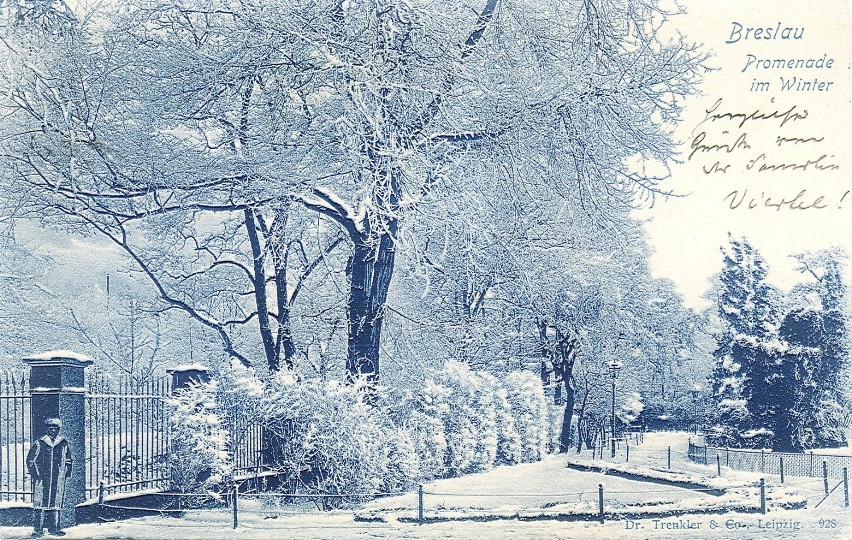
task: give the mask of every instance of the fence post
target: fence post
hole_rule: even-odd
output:
[[[785,481],[784,461],[783,457],[779,457],[780,475],[780,481],[783,485]]]
[[[725,448],[726,452],[726,466],[729,467],[730,467],[730,449],[727,447]]]
[[[626,462],[629,462],[630,447],[628,445],[626,448]]]
[[[814,475],[813,466],[814,468],[814,458],[813,451],[810,451],[809,468],[809,472],[808,476],[809,476],[813,477]]]
[[[668,446],[667,451],[667,467],[670,471],[671,467],[671,446]]]
[[[766,498],[765,483],[765,479],[761,477],[760,482],[760,508],[761,514],[766,514]]]
[[[761,473],[765,473],[765,453],[764,449],[761,449]]]
[[[721,461],[719,453],[717,451],[716,455],[717,475],[717,476],[721,476]]]
[[[703,447],[704,465],[706,466],[708,465],[707,458],[707,448],[706,443],[705,441],[705,446]]]
[[[599,484],[599,519],[601,524],[605,523],[604,522],[604,489],[603,484]]]
[[[822,462],[823,466],[823,478],[825,496],[829,494],[828,478],[827,467],[827,463],[825,460]]]
[[[45,434],[45,420],[51,418],[59,418],[62,423],[60,435],[68,441],[70,453],[74,461],[71,477],[66,480],[63,509],[60,513],[60,527],[76,526],[76,505],[85,500],[86,483],[85,406],[84,369],[93,363],[91,359],[68,351],[52,351],[22,359],[30,368],[31,423],[30,432],[34,443]]]
[[[418,524],[422,526],[424,518],[423,491],[423,486],[421,483],[418,487]]]
[[[98,494],[98,502],[99,506],[104,504],[105,492],[105,485],[102,479],[99,483]]]
[[[233,521],[233,527],[235,530],[238,526],[238,487],[235,481],[232,487],[232,499]]]
[[[848,472],[847,467],[843,467],[843,475],[844,497],[844,503],[845,507],[849,507],[849,495],[848,476]]]

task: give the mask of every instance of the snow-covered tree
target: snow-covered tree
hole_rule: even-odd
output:
[[[175,312],[161,312],[162,306],[148,295],[149,290],[145,288],[133,292],[126,290],[117,292],[113,278],[113,289],[110,293],[98,286],[86,288],[81,296],[71,299],[57,298],[57,302],[63,311],[71,332],[77,339],[81,350],[90,351],[98,360],[97,371],[128,381],[131,388],[138,390],[156,377],[162,375],[165,369],[174,365],[175,359],[189,356],[187,348],[181,347],[176,337],[182,322]]]
[[[780,451],[794,451],[823,446],[838,446],[844,444],[842,378],[848,359],[848,310],[840,260],[837,253],[798,255],[801,271],[814,280],[796,287],[788,300],[765,282],[766,266],[756,250],[745,240],[731,239],[731,248],[725,255],[725,265],[720,278],[718,314],[723,325],[717,337],[716,366],[713,376],[714,396],[719,406],[719,420],[715,435],[717,442],[734,445],[770,447]]]
[[[505,190],[547,187],[556,198],[567,193],[583,212],[605,219],[613,206],[632,203],[636,194],[653,194],[659,179],[636,162],[668,164],[675,149],[669,134],[680,113],[680,98],[692,92],[701,68],[701,53],[683,41],[667,42],[657,36],[669,14],[651,0],[545,2],[534,6],[505,0],[429,2],[229,2],[197,0],[190,2],[113,3],[115,10],[90,29],[83,20],[69,39],[6,50],[11,70],[3,84],[5,182],[25,205],[44,220],[110,237],[144,270],[165,302],[186,312],[221,339],[223,350],[249,364],[260,347],[271,371],[290,364],[295,354],[291,318],[297,279],[320,267],[323,280],[308,287],[325,301],[321,312],[339,311],[317,328],[345,328],[348,376],[366,375],[374,388],[378,379],[382,324],[407,217],[445,202],[453,183],[466,183],[486,196],[487,179],[498,178]],[[293,271],[287,253],[310,224],[317,241]]]
[[[12,229],[0,232],[0,307],[0,331],[4,337],[0,342],[0,361],[8,367],[24,356],[37,352],[56,349],[58,342],[67,336],[62,325],[65,321],[56,301],[55,290],[50,282],[51,266],[49,259],[36,255],[16,235]]]
[[[766,282],[767,267],[761,256],[745,239],[739,240],[729,237],[730,247],[723,251],[724,261],[718,292],[718,312],[723,324],[714,354],[716,364],[713,375],[713,392],[720,411],[720,423],[716,435],[719,441],[729,445],[768,446],[772,439],[772,427],[778,410],[771,399],[772,388],[777,374],[777,337],[779,293]]]

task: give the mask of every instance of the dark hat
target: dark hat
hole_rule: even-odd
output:
[[[45,426],[54,426],[61,427],[61,423],[60,419],[56,418],[49,418],[44,421]]]

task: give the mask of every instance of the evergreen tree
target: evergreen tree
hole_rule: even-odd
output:
[[[714,442],[734,446],[770,447],[777,451],[799,452],[809,448],[845,446],[842,379],[849,354],[848,327],[849,318],[839,253],[828,252],[798,256],[801,272],[812,275],[814,282],[797,286],[790,295],[783,313],[779,309],[782,304],[779,293],[765,282],[766,267],[761,257],[746,241],[730,238],[730,248],[725,254],[725,265],[719,279],[718,304],[721,327],[717,337],[716,364],[713,376],[713,388],[720,415]]]
[[[796,310],[786,315],[779,331],[787,349],[781,358],[783,377],[782,384],[778,384],[774,395],[775,401],[781,405],[785,414],[776,416],[775,443],[773,448],[777,451],[800,452],[809,447],[813,447],[813,405],[819,403],[821,393],[818,388],[814,370],[819,364],[819,354],[817,330],[819,323],[819,315],[812,310]]]
[[[777,316],[777,291],[765,282],[767,267],[762,257],[745,239],[737,240],[729,236],[730,248],[724,253],[724,267],[720,277],[718,304],[722,327],[714,354],[716,365],[713,375],[713,391],[719,407],[720,419],[716,431],[717,442],[728,445],[760,447],[771,443],[774,420],[781,410],[772,398],[773,388],[782,378],[778,361]]]

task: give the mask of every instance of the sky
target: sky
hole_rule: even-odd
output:
[[[701,94],[685,101],[684,118],[675,134],[682,143],[682,163],[673,167],[667,188],[684,197],[658,198],[654,207],[635,213],[647,221],[645,228],[654,253],[651,260],[654,275],[672,279],[691,308],[708,305],[701,297],[714,273],[722,269],[720,246],[727,243],[727,234],[745,238],[764,255],[770,269],[769,281],[785,290],[805,278],[795,271],[791,254],[840,246],[852,255],[852,193],[842,198],[852,186],[849,173],[850,162],[849,3],[841,0],[820,1],[818,10],[808,3],[787,0],[763,1],[746,0],[682,1],[689,14],[672,18],[671,25],[692,41],[703,43],[715,52],[709,63],[716,70],[706,75]],[[781,127],[782,119],[750,120],[739,126],[741,118],[701,121],[713,114],[788,111],[795,106],[793,113],[807,117],[790,119]],[[780,78],[825,82],[821,90],[782,90]],[[822,67],[776,69],[774,60],[823,60]],[[806,193],[791,205],[809,207],[821,195],[820,209],[790,209],[788,205],[765,207],[767,196],[772,204],[795,197],[804,189]],[[762,165],[808,165],[799,170],[759,170]],[[723,145],[736,146],[732,151],[702,148]],[[745,198],[736,209],[730,209],[747,191]],[[839,169],[818,168],[835,164]],[[847,264],[847,282],[852,280]],[[755,207],[746,209],[753,198]],[[830,69],[824,66],[833,58]],[[764,60],[772,60],[768,69]]]

